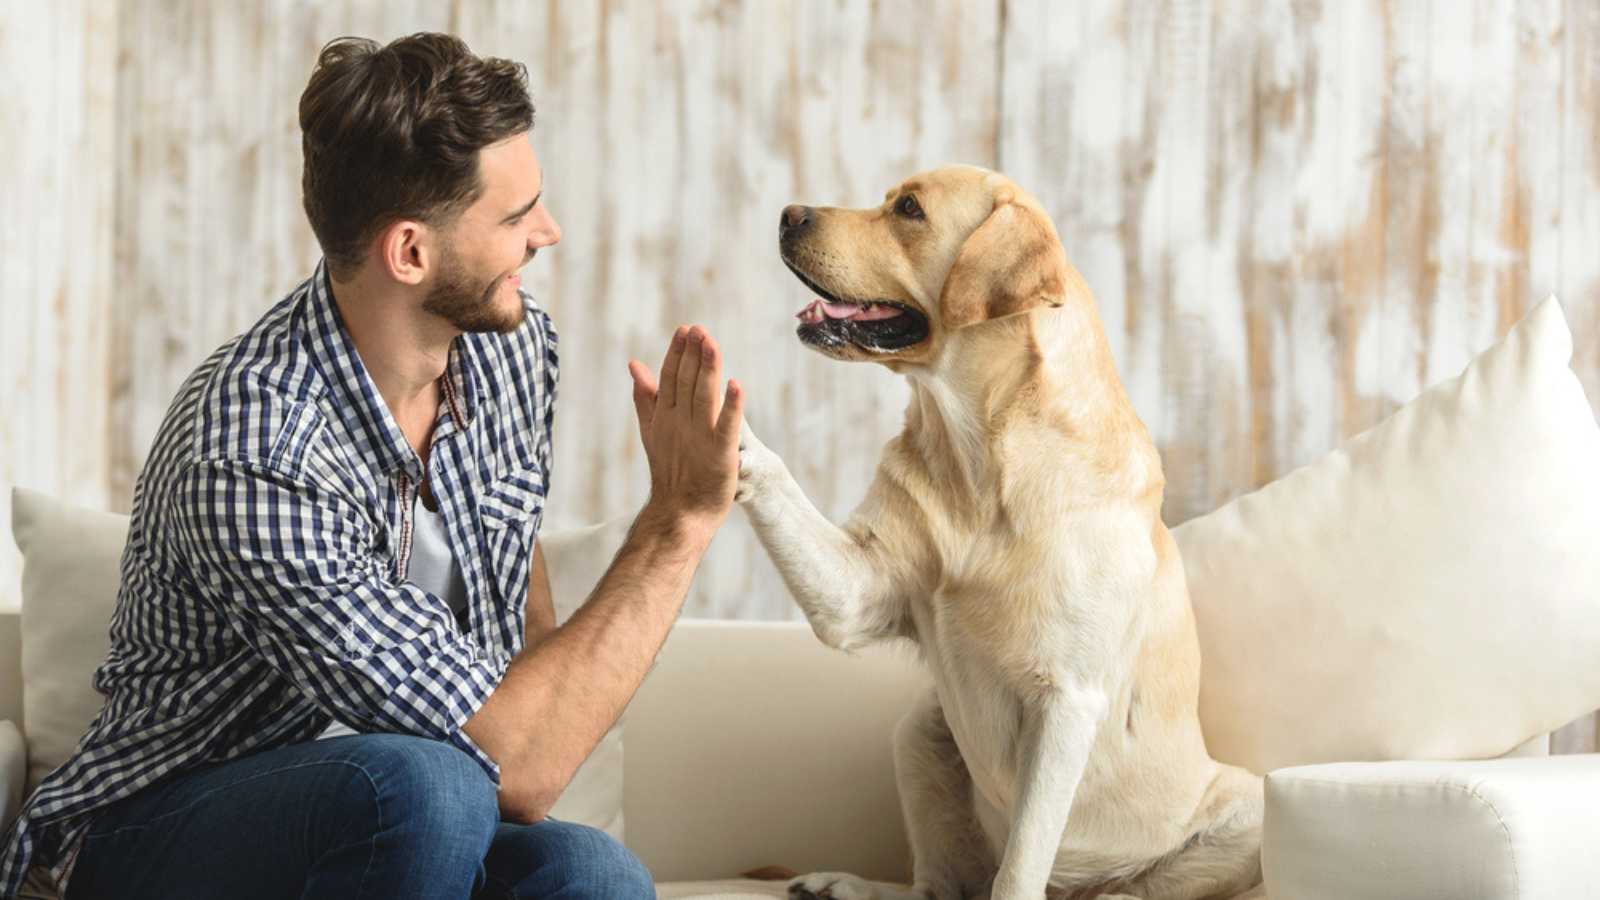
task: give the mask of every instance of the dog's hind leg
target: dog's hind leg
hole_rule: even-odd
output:
[[[1260,853],[1263,805],[1263,783],[1260,777],[1233,766],[1223,766],[1203,800],[1197,818],[1200,829],[1181,851],[1165,859],[1126,888],[1131,894],[1146,900],[1228,900],[1232,898],[1260,900],[1266,896],[1259,888],[1262,876]]]
[[[893,887],[838,873],[819,873],[798,878],[789,886],[789,896],[795,900],[830,898],[837,900],[973,900],[986,897],[995,869],[995,857],[974,814],[971,778],[931,688],[897,726],[894,744],[897,783],[912,850],[914,883],[911,888]]]
[[[972,779],[933,690],[929,689],[897,726],[894,743],[897,784],[912,849],[915,886],[925,897],[947,900],[986,896],[997,866],[995,855],[975,815]]]

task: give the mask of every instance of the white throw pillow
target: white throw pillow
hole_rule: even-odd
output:
[[[129,517],[72,506],[39,492],[18,488],[12,493],[13,532],[24,561],[21,624],[24,732],[28,746],[28,791],[69,757],[104,700],[92,685],[93,673],[107,655],[110,622],[120,578],[120,560],[128,529]],[[597,827],[621,841],[623,836],[621,726],[607,734],[551,812],[554,817]],[[554,592],[559,619],[565,619],[593,586],[619,544],[626,523],[615,523],[541,537],[552,580],[561,587]]]
[[[28,746],[28,792],[46,775],[66,761],[102,705],[104,699],[92,686],[93,671],[104,661],[109,646],[109,626],[118,590],[121,552],[126,541],[129,517],[65,504],[45,494],[17,487],[12,493],[12,530],[22,558],[21,656],[24,732]]]
[[[540,534],[539,539],[549,576],[557,621],[564,622],[581,606],[606,570],[625,537],[630,521],[619,519],[596,525]],[[577,772],[550,812],[553,818],[587,824],[602,830],[620,842],[624,840],[623,791],[623,722],[619,720],[607,733]]]
[[[1550,297],[1458,377],[1434,386],[1378,425],[1324,458],[1177,529],[1204,656],[1199,712],[1213,756],[1261,773],[1284,766],[1336,761],[1491,758],[1600,706],[1600,429],[1569,362],[1573,344],[1561,307]]]

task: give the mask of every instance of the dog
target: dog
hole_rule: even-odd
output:
[[[999,173],[975,167],[948,167],[916,175],[890,190],[879,206],[862,209],[786,207],[780,218],[781,259],[818,298],[799,312],[798,339],[837,361],[874,361],[908,378],[913,392],[902,432],[887,444],[866,497],[842,528],[816,511],[781,460],[746,428],[736,498],[820,641],[842,650],[902,639],[913,641],[932,676],[931,690],[897,725],[894,742],[897,781],[912,850],[914,883],[909,892],[836,872],[804,876],[788,885],[792,898],[953,900],[957,898],[1124,897],[1165,900],[1259,896],[1262,779],[1209,757],[1198,720],[1199,647],[1179,551],[1160,517],[1164,479],[1158,454],[1120,384],[1090,292],[1037,201]]]

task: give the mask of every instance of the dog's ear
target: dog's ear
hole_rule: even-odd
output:
[[[1057,307],[1067,303],[1069,292],[1082,289],[1082,277],[1070,266],[1053,225],[1036,202],[1007,184],[995,192],[993,209],[983,223],[966,239],[945,281],[940,298],[940,321],[945,328],[953,329],[1046,306]]]

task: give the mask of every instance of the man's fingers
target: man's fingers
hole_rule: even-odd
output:
[[[656,402],[656,387],[651,381],[648,369],[640,362],[629,360],[628,370],[633,382],[632,395],[640,430],[641,440],[645,439],[653,415]]]
[[[704,339],[700,372],[695,384],[693,401],[695,418],[707,428],[714,428],[723,402],[720,394],[721,360],[720,350],[709,333]]]
[[[723,404],[716,426],[717,434],[723,443],[737,443],[740,437],[743,420],[744,394],[737,380],[729,379]]]
[[[662,364],[657,394],[658,402],[663,402],[667,408],[672,408],[677,402],[678,373],[684,354],[688,330],[680,325],[675,331]]]
[[[648,368],[641,361],[630,359],[628,365],[628,370],[636,389],[643,392],[653,403],[657,394],[657,386]]]
[[[704,331],[698,325],[689,329],[681,355],[681,361],[676,371],[676,387],[674,407],[690,408],[693,399],[695,384],[703,364],[702,343],[706,336]]]

